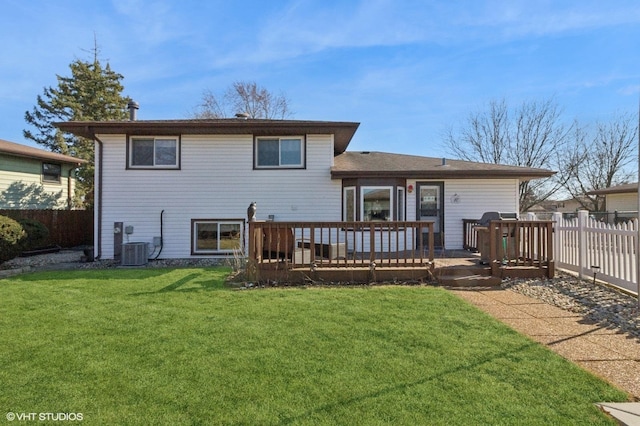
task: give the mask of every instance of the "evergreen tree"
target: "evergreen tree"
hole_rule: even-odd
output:
[[[122,96],[123,87],[121,83],[123,76],[113,71],[108,63],[103,67],[98,58],[97,46],[93,51],[93,62],[77,60],[70,63],[71,77],[57,75],[58,87],[45,87],[43,94],[37,96],[37,104],[32,110],[25,113],[25,121],[34,127],[35,131],[23,130],[24,137],[44,146],[54,152],[69,155],[89,161],[78,169],[76,191],[74,198],[76,207],[92,208],[93,204],[94,172],[94,141],[61,132],[53,123],[68,121],[101,121],[126,119],[128,115],[126,108],[130,98]]]

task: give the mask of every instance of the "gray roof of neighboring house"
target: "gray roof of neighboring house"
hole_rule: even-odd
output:
[[[334,134],[334,153],[338,154],[345,151],[359,125],[355,122],[310,121],[300,120],[280,120],[241,118],[226,118],[223,119],[152,120],[116,121],[73,121],[54,124],[63,131],[87,138],[93,138],[97,134],[155,135],[160,134],[170,135],[189,134],[251,134],[257,136],[293,136],[307,134]]]
[[[331,172],[332,178],[365,177],[395,177],[425,179],[442,179],[446,178],[467,179],[492,178],[517,178],[521,180],[527,180],[552,176],[555,172],[545,169],[512,166],[456,160],[389,153],[363,151],[365,152],[345,152],[335,157]]]
[[[79,165],[87,162],[87,161],[70,156],[52,152],[0,139],[0,154],[10,155],[12,156],[43,160],[56,161],[54,162],[73,164]]]
[[[587,192],[588,195],[605,195],[611,194],[634,193],[638,193],[638,183],[637,183],[623,184],[619,185]]]

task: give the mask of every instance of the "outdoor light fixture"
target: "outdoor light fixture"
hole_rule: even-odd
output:
[[[600,267],[596,265],[591,265],[591,268],[593,272],[593,282],[594,286],[596,282],[596,277],[598,270],[599,272]]]
[[[410,186],[409,184],[407,188],[408,192],[408,193],[412,193],[414,188],[414,187],[411,183]]]

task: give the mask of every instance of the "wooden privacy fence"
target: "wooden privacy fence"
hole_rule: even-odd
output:
[[[637,266],[636,247],[636,240],[638,233],[638,220],[632,220],[626,223],[613,224],[600,221],[590,217],[588,211],[579,211],[576,218],[564,219],[561,213],[554,213],[553,218],[555,224],[554,243],[557,267],[577,272],[581,277],[592,277],[594,272],[598,278],[636,293],[637,285],[636,270]]]
[[[93,244],[93,210],[25,210],[1,209],[0,214],[15,219],[19,219],[23,218],[36,220],[44,224],[49,229],[49,243],[53,245],[58,245],[65,248]]]

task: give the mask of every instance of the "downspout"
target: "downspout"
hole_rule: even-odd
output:
[[[72,190],[73,192],[72,183],[72,173],[74,169],[74,167],[70,167],[69,172],[68,170],[67,185],[67,210],[71,210],[72,208]]]
[[[96,240],[97,250],[94,248],[95,258],[97,260],[101,258],[102,236],[102,198],[103,154],[103,143],[92,130],[91,132],[93,139],[97,142],[99,149],[97,158],[98,176],[98,186],[97,197],[95,197],[96,193],[95,180],[94,183],[94,218],[96,218],[95,222],[97,227],[96,234]]]

